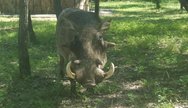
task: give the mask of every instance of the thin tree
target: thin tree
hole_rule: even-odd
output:
[[[54,8],[57,19],[62,10],[61,1],[59,0],[53,0],[54,4],[53,2],[54,6]]]
[[[19,68],[21,77],[23,78],[27,76],[30,76],[31,75],[31,71],[29,58],[28,47],[27,48],[28,44],[28,6],[29,0],[18,0],[20,1],[19,4],[20,2],[19,11],[20,9],[19,14],[19,23],[18,40],[18,49],[19,55],[18,53],[19,57]]]
[[[53,0],[54,10],[56,14],[57,19],[60,13],[61,13],[62,9],[69,8],[76,8],[81,9],[87,11],[89,11],[89,0]],[[99,4],[99,0],[97,0],[98,2]],[[61,3],[62,1],[62,5]]]
[[[99,0],[95,0],[95,14],[98,18],[99,16]]]
[[[156,5],[156,9],[160,9],[161,8],[160,3],[162,1],[158,0],[155,0]]]
[[[29,9],[28,16],[28,29],[30,40],[31,42],[35,43],[37,41],[35,33],[33,29],[33,28],[31,17],[31,13]]]

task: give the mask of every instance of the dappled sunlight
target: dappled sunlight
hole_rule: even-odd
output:
[[[138,80],[139,81],[129,82],[124,83],[126,82],[123,83],[123,88],[126,90],[138,90],[143,88],[144,87],[143,82]]]
[[[166,16],[164,12],[163,18],[165,19],[178,20],[176,19],[186,18],[185,15],[187,14],[180,14],[178,13],[174,15],[175,14],[169,15],[167,14]]]
[[[37,37],[37,44],[29,43],[29,47],[30,61],[32,69],[32,77],[23,80],[18,77],[19,72],[17,55],[18,56],[17,42],[18,20],[18,16],[0,16],[0,54],[1,58],[0,63],[0,107],[4,107],[11,108],[15,107],[34,108],[40,107],[41,108],[81,108],[79,107],[88,108],[92,107],[103,108],[181,108],[188,107],[188,94],[187,90],[188,78],[187,72],[188,68],[188,16],[187,12],[180,13],[179,8],[179,4],[176,2],[161,3],[162,8],[159,11],[155,9],[155,4],[143,1],[124,1],[112,2],[101,2],[101,16],[105,19],[112,19],[110,27],[106,34],[105,38],[116,43],[116,46],[108,51],[108,60],[113,61],[116,66],[116,70],[113,76],[107,80],[104,81],[96,86],[93,93],[88,92],[85,88],[78,84],[77,88],[78,92],[78,98],[71,98],[70,87],[70,81],[67,79],[61,80],[59,73],[59,59],[56,51],[55,36],[56,19],[55,15],[37,16],[32,16],[34,30]]]
[[[57,19],[55,15],[56,14],[37,14],[35,15],[31,15],[32,20],[39,21],[57,21]],[[19,15],[0,15],[0,22],[12,22],[19,21]]]
[[[182,47],[183,40],[176,38],[164,37],[166,38],[163,38],[157,41],[159,42],[157,44],[159,48],[165,49],[165,48],[170,50],[175,53],[180,53],[180,51]]]
[[[111,53],[121,56],[119,58],[115,59],[118,65],[119,65],[117,70],[118,72],[116,76],[122,84],[125,91],[123,91],[122,95],[125,100],[126,101],[122,103],[127,103],[129,101],[134,100],[134,101],[141,98],[148,101],[145,104],[145,106],[151,106],[155,107],[160,106],[168,106],[171,108],[174,104],[170,101],[185,100],[188,98],[181,95],[188,94],[185,90],[187,87],[184,88],[184,84],[176,83],[173,81],[178,81],[180,77],[185,75],[187,70],[186,65],[188,64],[187,59],[187,26],[188,22],[186,20],[188,17],[186,13],[180,14],[178,5],[173,4],[173,9],[171,5],[167,5],[167,8],[163,8],[158,12],[152,8],[151,4],[147,4],[149,5],[145,7],[126,8],[120,9],[121,8],[115,9],[119,16],[120,17],[116,17],[112,23],[112,27],[109,31],[115,36],[111,38],[119,44],[116,47],[115,52]],[[181,93],[177,93],[176,88],[179,84]],[[147,82],[142,82],[142,78]],[[139,92],[142,92],[142,96],[140,96]],[[185,79],[183,81],[187,82]],[[124,94],[129,94],[127,96]],[[136,101],[143,103],[141,101]],[[149,96],[153,95],[153,97]],[[125,81],[130,80],[132,81]]]
[[[20,20],[18,18],[18,15],[0,15],[0,22],[5,22],[16,21]]]

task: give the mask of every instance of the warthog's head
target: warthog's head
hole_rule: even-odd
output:
[[[112,76],[114,72],[115,68],[113,63],[110,64],[110,66],[109,70],[105,72],[103,69],[107,61],[106,50],[109,48],[114,46],[115,44],[111,42],[108,42],[103,39],[103,33],[109,28],[110,22],[111,21],[102,21],[98,18],[96,17],[94,13],[81,11],[82,10],[74,10],[71,13],[68,9],[66,13],[66,11],[61,15],[63,15],[62,19],[60,18],[62,22],[60,25],[59,29],[65,32],[60,32],[62,37],[63,42],[67,44],[59,45],[60,46],[64,46],[67,51],[70,51],[69,56],[64,56],[68,61],[66,65],[66,73],[68,78],[74,79],[85,87],[88,88],[94,87],[95,85]]]
[[[103,40],[102,32],[101,29],[97,30],[93,28],[87,27],[89,28],[85,28],[80,37],[80,39],[76,40],[75,41],[74,45],[72,46],[74,54],[76,57],[76,59],[72,61],[69,61],[69,62],[66,67],[67,76],[73,79],[74,79],[81,84],[86,87],[93,87],[97,84],[113,75],[114,71],[114,65],[115,64],[111,63],[109,71],[106,72],[102,70],[107,61],[106,53],[106,49],[115,45],[114,43],[107,42]]]

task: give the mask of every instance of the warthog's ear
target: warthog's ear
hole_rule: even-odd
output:
[[[110,19],[106,21],[104,21],[102,22],[101,29],[102,32],[107,30],[108,29],[109,29],[111,21],[111,19]]]

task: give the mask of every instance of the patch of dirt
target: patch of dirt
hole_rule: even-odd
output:
[[[177,103],[173,106],[176,108],[188,108],[188,101],[184,101],[184,102]]]

